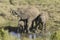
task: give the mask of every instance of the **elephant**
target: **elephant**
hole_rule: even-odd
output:
[[[28,31],[31,26],[33,20],[39,15],[41,15],[38,17],[42,20],[41,23],[43,27],[43,30],[47,29],[46,28],[46,22],[48,18],[48,13],[43,11],[40,12],[35,6],[31,6],[27,5],[29,6],[18,8],[16,9],[18,10],[13,10],[12,14],[13,12],[14,16],[15,14],[21,19],[28,19]],[[29,32],[30,32],[30,31],[29,30]]]

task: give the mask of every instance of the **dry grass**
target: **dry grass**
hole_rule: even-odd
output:
[[[18,18],[16,16],[12,15],[12,13],[10,12],[11,11],[11,9],[13,9],[15,10],[20,7],[21,5],[32,5],[36,7],[40,10],[40,12],[43,11],[49,13],[50,18],[49,21],[47,22],[47,29],[52,30],[52,29],[49,28],[55,27],[53,29],[56,27],[57,29],[60,28],[60,0],[11,0],[11,3],[10,2],[9,0],[0,0],[1,2],[0,2],[0,14],[2,13],[2,14],[4,14],[5,16],[0,16],[0,27],[7,26],[8,25],[9,26],[10,25],[10,26],[17,26],[18,23]],[[60,31],[60,30],[56,32],[58,33],[57,35],[58,39],[57,40],[60,40],[60,36],[59,36],[60,35],[59,33],[60,33],[59,31]],[[29,40],[28,38],[23,38],[27,40]],[[40,38],[37,38],[36,40],[40,40]],[[11,40],[12,40],[13,37],[11,37]],[[9,40],[9,38],[5,40]],[[13,39],[13,40],[16,40],[16,39]],[[9,36],[8,34],[7,36]],[[11,4],[11,3],[13,3]],[[55,21],[57,21],[55,22]],[[52,33],[52,32],[51,32]],[[42,39],[41,40],[42,40]]]

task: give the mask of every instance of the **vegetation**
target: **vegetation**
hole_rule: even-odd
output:
[[[50,34],[49,34],[50,36],[47,35],[47,38],[48,40],[60,40],[60,0],[0,0],[0,27],[5,27],[5,26],[13,26],[14,27],[15,26],[15,27],[18,25],[18,21],[19,20],[17,16],[15,16],[11,12],[13,8],[13,10],[16,10],[18,8],[23,5],[24,6],[24,5],[32,5],[36,7],[40,10],[40,13],[42,11],[49,13],[49,19],[48,22],[46,23],[47,29],[48,30],[47,33],[50,32]],[[18,40],[16,37],[13,37],[13,36],[9,35],[8,31],[5,31],[6,30],[0,29],[0,40]],[[43,38],[36,38],[36,40],[40,40],[40,39],[43,40]],[[28,38],[24,38],[23,40],[26,39],[26,40],[30,40]],[[56,31],[56,32],[55,31]],[[51,34],[51,35],[50,34]]]

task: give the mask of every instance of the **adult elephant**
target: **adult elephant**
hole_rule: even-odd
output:
[[[32,23],[32,20],[34,20],[39,14],[42,21],[42,25],[43,25],[43,27],[45,26],[46,23],[46,18],[47,18],[47,16],[48,16],[46,12],[39,12],[39,10],[36,7],[28,5],[28,6],[23,6],[23,7],[18,8],[17,10],[14,10],[13,14],[15,14],[18,15],[20,17],[20,19],[28,19],[28,31],[31,26]],[[44,29],[44,28],[43,28]]]

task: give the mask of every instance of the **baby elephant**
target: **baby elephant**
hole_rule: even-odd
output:
[[[28,33],[28,19],[20,19],[18,25],[20,28],[23,34],[24,33]]]

